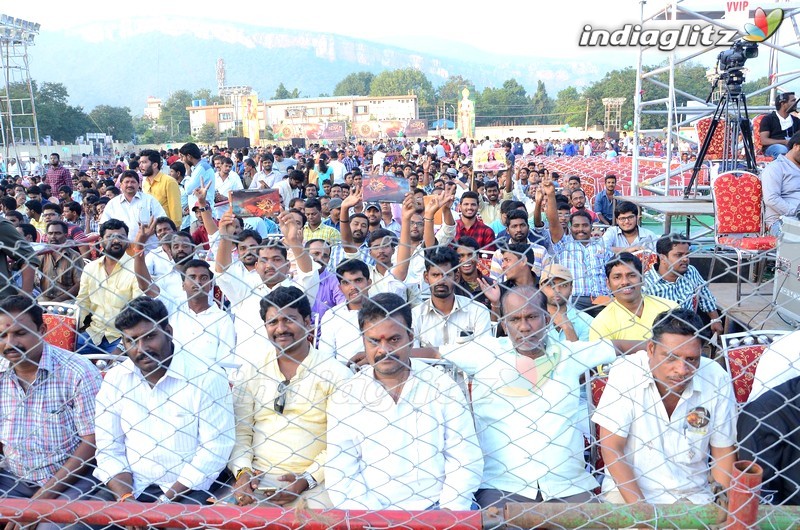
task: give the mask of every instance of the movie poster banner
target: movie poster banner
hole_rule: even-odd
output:
[[[273,133],[277,139],[303,138],[313,142],[324,140],[333,141],[344,141],[347,137],[346,122],[341,121],[336,122],[314,123],[292,124],[278,124],[273,126]]]
[[[427,137],[428,131],[426,122],[423,120],[413,119],[411,120],[375,120],[364,122],[354,123],[353,128],[353,135],[362,139],[395,138],[400,137]]]
[[[475,149],[473,153],[473,161],[474,171],[486,171],[507,170],[507,156],[504,148],[490,148],[488,149]]]

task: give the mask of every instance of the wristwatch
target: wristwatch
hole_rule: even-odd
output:
[[[161,494],[157,499],[157,504],[162,504],[171,503],[171,501],[169,497],[168,498],[166,494]]]
[[[308,485],[308,490],[311,490],[315,488],[318,484],[318,483],[309,472],[305,472],[298,476],[299,479],[304,479],[307,481]]]

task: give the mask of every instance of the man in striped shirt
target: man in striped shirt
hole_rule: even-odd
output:
[[[74,500],[84,496],[95,487],[96,481],[91,478],[89,463],[95,456],[95,397],[101,385],[101,375],[92,363],[83,357],[45,343],[43,337],[46,332],[42,308],[26,296],[12,296],[0,301],[0,346],[5,362],[0,369],[0,441],[3,445],[4,465],[0,472],[0,498],[14,498]],[[42,521],[38,529],[55,530],[59,525]]]
[[[696,268],[689,264],[690,247],[689,242],[682,234],[669,234],[660,238],[656,244],[656,249],[659,259],[657,266],[652,268],[645,273],[643,291],[648,294],[674,301],[684,308],[693,310],[702,315],[706,315],[710,321],[710,329],[712,333],[722,334],[723,329],[715,298],[708,286],[708,281],[702,277]]]

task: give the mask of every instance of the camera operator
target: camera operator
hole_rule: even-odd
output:
[[[795,133],[800,132],[800,119],[790,114],[795,111],[797,106],[797,99],[794,92],[784,92],[777,96],[775,102],[775,111],[765,116],[760,123],[759,132],[765,155],[777,158],[777,156],[786,154],[789,150],[788,141]]]

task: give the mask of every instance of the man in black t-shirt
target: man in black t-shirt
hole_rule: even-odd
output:
[[[759,127],[759,133],[765,155],[775,157],[788,152],[787,142],[792,135],[800,131],[800,119],[790,114],[796,110],[797,102],[794,92],[785,92],[778,95],[775,102],[775,111],[764,116]]]

